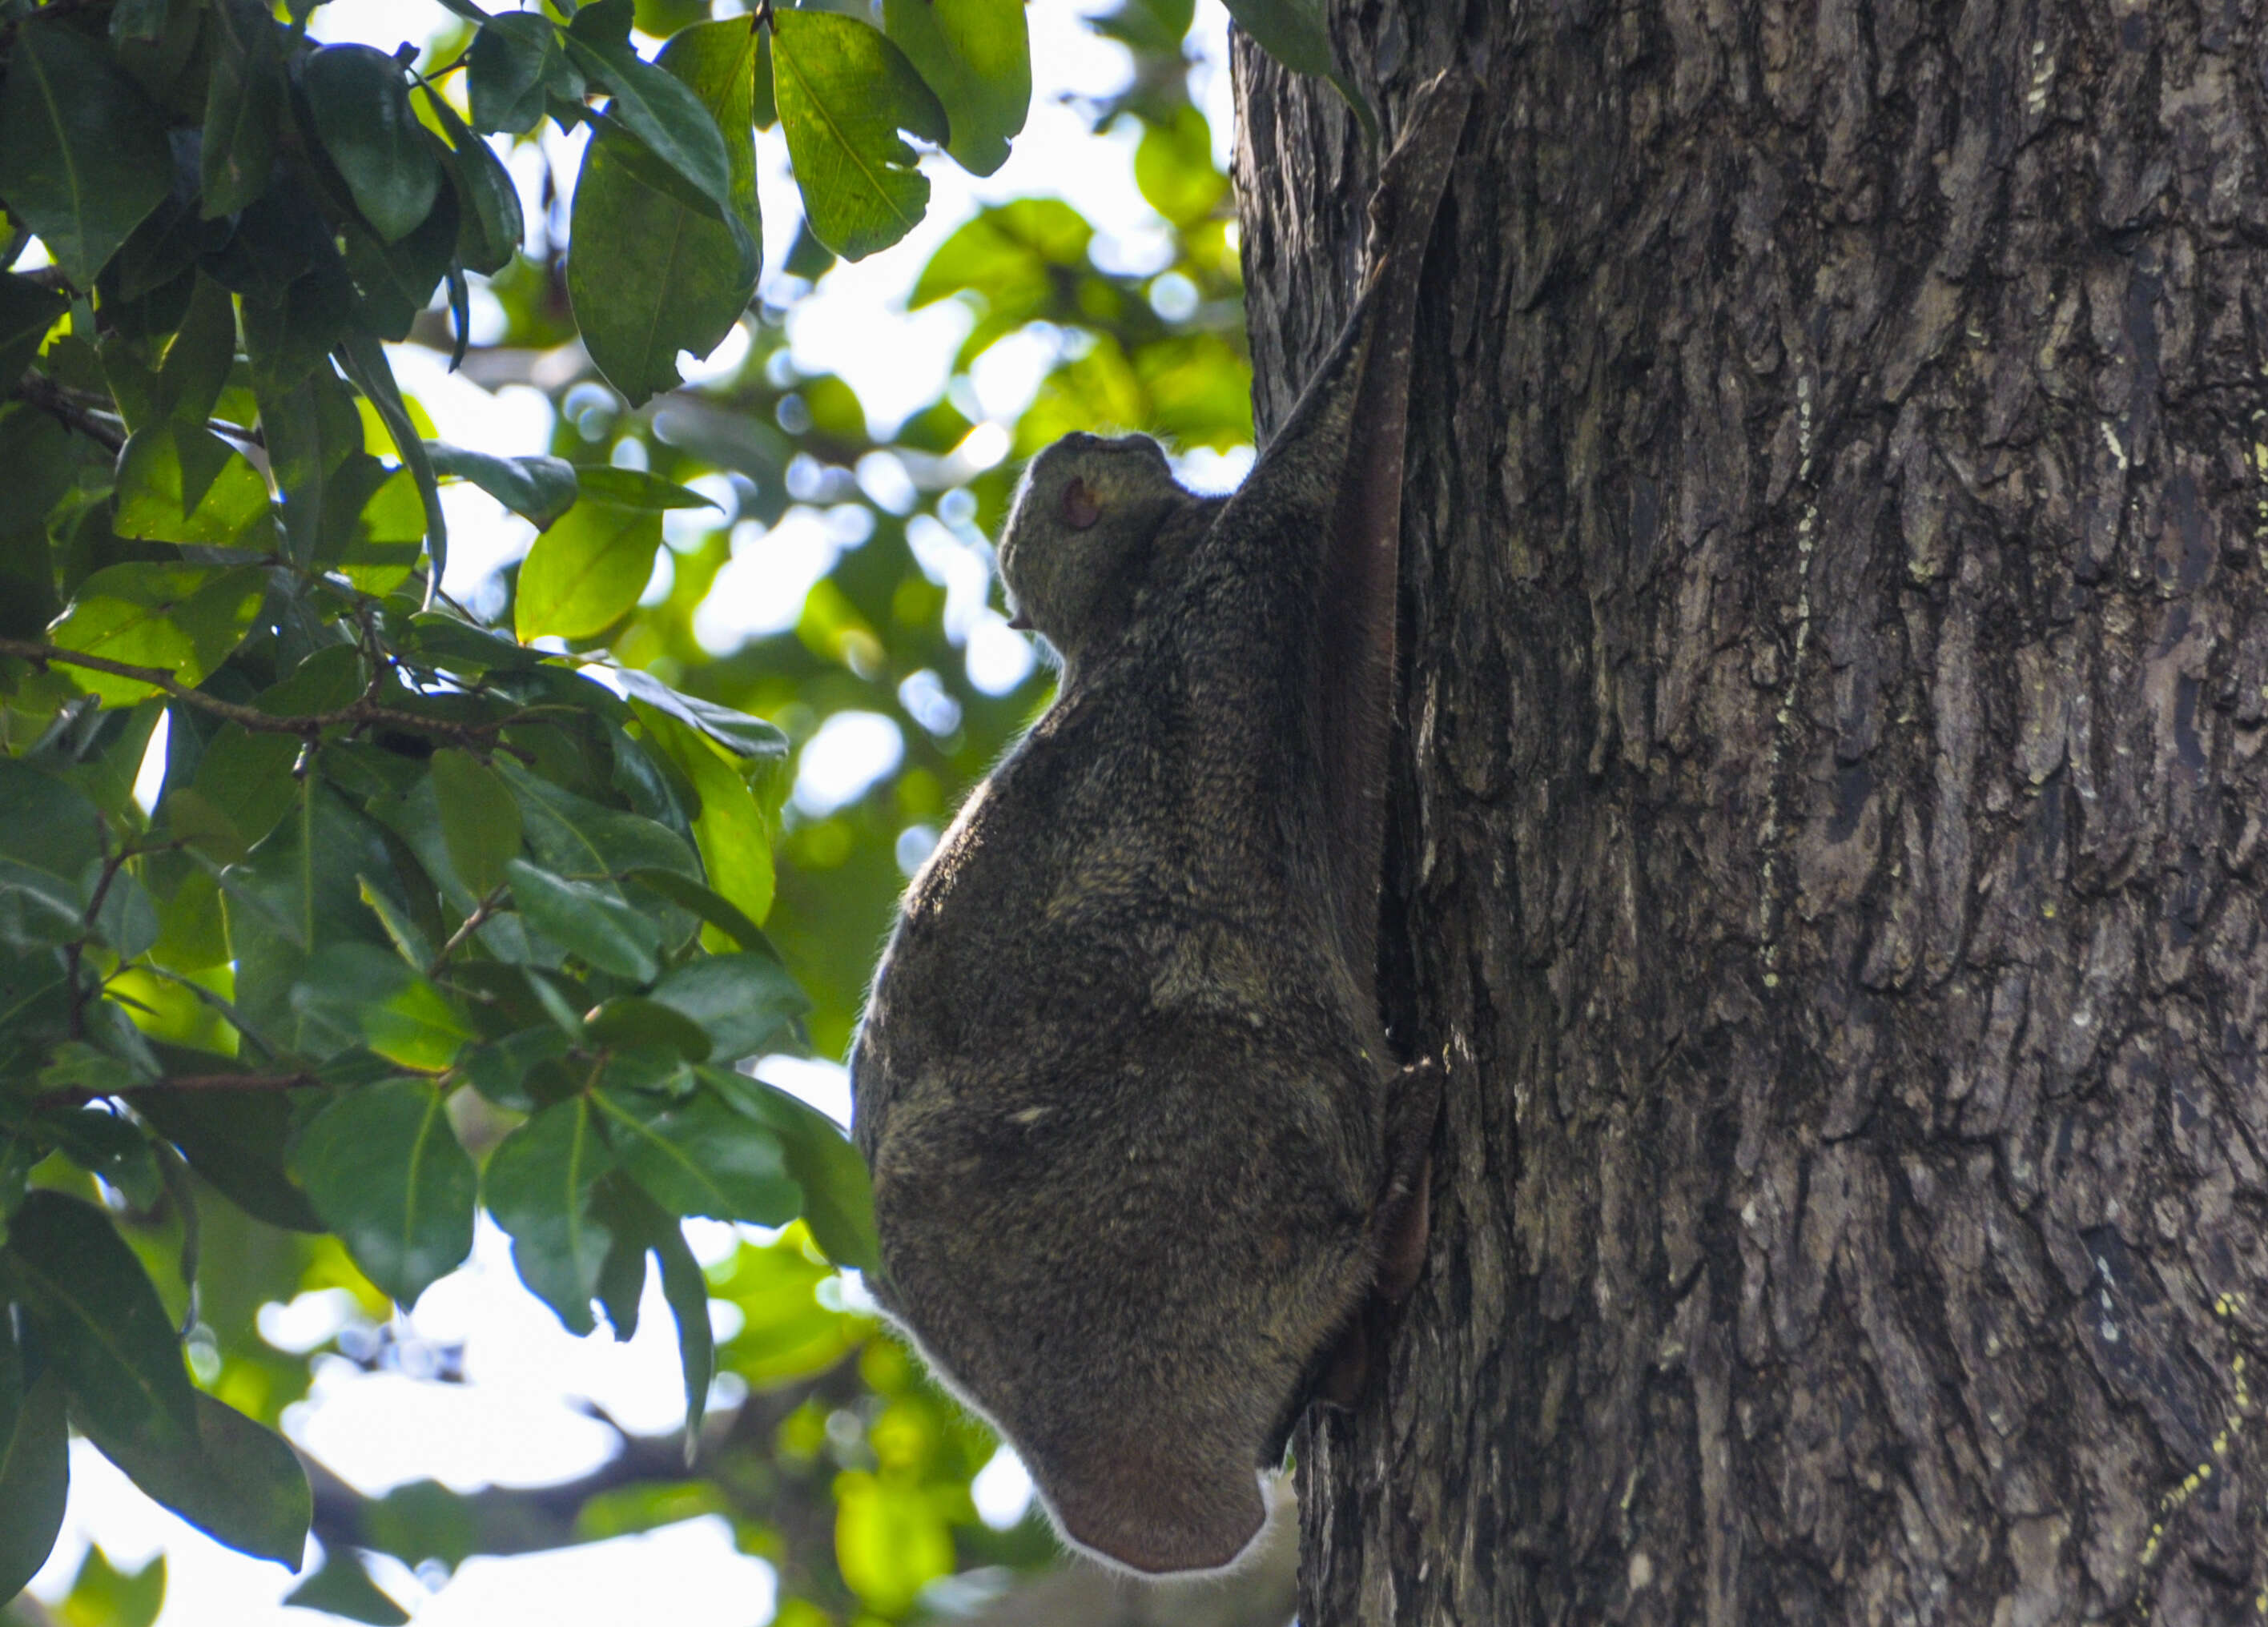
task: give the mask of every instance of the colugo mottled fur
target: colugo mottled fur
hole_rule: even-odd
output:
[[[1147,1572],[1232,1564],[1266,1521],[1263,1479],[1309,1399],[1351,1388],[1365,1356],[1369,1304],[1405,1294],[1423,1257],[1425,1165],[1439,1080],[1392,1063],[1378,1015],[1374,975],[1404,428],[1418,278],[1469,92],[1445,77],[1422,92],[1373,200],[1368,283],[1337,346],[1233,497],[1202,498],[1178,487],[1154,442],[1071,436],[1034,460],[1002,541],[1001,569],[1020,616],[1057,644],[1064,666],[1056,702],[968,801],[912,886],[879,970],[853,1056],[854,1133],[872,1167],[884,1270],[873,1289],[940,1376],[1016,1446],[1065,1537],[1109,1561]]]

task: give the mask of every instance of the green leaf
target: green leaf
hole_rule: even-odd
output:
[[[68,1435],[63,1391],[53,1372],[0,1403],[0,1599],[12,1598],[46,1562],[59,1533],[67,1504],[69,1483]],[[20,1384],[23,1376],[20,1347],[14,1342],[10,1319],[0,1314],[0,1386]]]
[[[59,1193],[37,1189],[27,1196],[10,1222],[7,1245],[0,1253],[0,1271],[24,1303],[45,1351],[92,1432],[123,1437],[143,1431],[186,1442],[195,1432],[194,1395],[172,1323],[141,1263],[99,1210]]]
[[[513,1239],[513,1257],[522,1280],[577,1334],[587,1334],[595,1327],[590,1307],[612,1235],[591,1209],[592,1186],[612,1165],[612,1157],[598,1131],[589,1101],[580,1095],[546,1108],[504,1139],[490,1158],[482,1182],[483,1202],[500,1226]]]
[[[1232,18],[1277,62],[1293,71],[1326,79],[1340,91],[1373,142],[1379,134],[1374,114],[1350,79],[1336,65],[1321,0],[1224,0]]]
[[[707,1060],[713,1046],[705,1029],[670,1006],[637,996],[619,996],[604,1002],[586,1015],[585,1032],[590,1042],[615,1049],[665,1048],[693,1062]]]
[[[715,501],[690,489],[644,471],[606,465],[592,465],[577,469],[579,490],[584,497],[609,504],[639,510],[659,511],[719,506]]]
[[[350,1044],[357,1037],[373,1052],[402,1067],[433,1072],[447,1068],[471,1032],[444,996],[397,954],[367,943],[335,943],[322,949],[306,963],[292,991],[291,1005],[305,1018],[330,1024]]]
[[[560,943],[593,967],[644,983],[652,981],[659,971],[656,957],[662,942],[661,930],[652,918],[629,906],[610,886],[569,880],[516,858],[505,865],[515,902],[531,928]]]
[[[128,664],[162,669],[185,687],[195,687],[237,647],[256,616],[265,585],[263,571],[249,566],[223,568],[142,561],[108,567],[88,578],[49,635],[57,646]],[[158,692],[151,684],[80,668],[73,670],[72,680],[107,705],[133,704]]]
[[[951,1532],[935,1498],[927,1489],[860,1470],[845,1472],[836,1479],[836,1554],[843,1579],[871,1612],[894,1619],[906,1615],[923,1587],[953,1570],[954,1553]]]
[[[447,135],[452,149],[451,159],[461,210],[461,223],[456,248],[463,266],[489,276],[510,264],[519,249],[525,232],[524,217],[516,186],[492,149],[464,124],[452,105],[428,85],[423,86],[430,107]]]
[[[152,1090],[137,1096],[135,1108],[181,1152],[192,1168],[250,1216],[286,1229],[311,1233],[327,1231],[303,1189],[289,1176],[287,1151],[291,1131],[291,1107],[284,1094],[275,1090]],[[173,1048],[159,1048],[169,1073],[228,1073],[242,1069],[237,1059],[216,1055],[202,1062],[195,1055]]]
[[[699,1068],[701,1078],[735,1108],[771,1129],[780,1141],[787,1168],[804,1193],[803,1216],[821,1248],[838,1264],[870,1272],[880,1270],[871,1186],[864,1160],[831,1119],[792,1096],[736,1071],[712,1067]]]
[[[316,1210],[375,1285],[405,1307],[466,1258],[472,1242],[477,1173],[449,1126],[441,1089],[417,1080],[393,1080],[348,1090],[309,1124],[302,1134],[293,1163]]]
[[[164,1553],[155,1555],[136,1572],[125,1572],[112,1565],[99,1545],[90,1545],[63,1606],[63,1618],[76,1627],[151,1627],[162,1607],[166,1589],[167,1570]]]
[[[952,129],[947,151],[964,167],[979,175],[992,174],[1008,157],[1010,139],[1023,129],[1031,99],[1029,42],[1023,0],[883,0],[884,26],[942,103]]]
[[[687,909],[743,948],[775,960],[778,957],[757,924],[726,900],[683,874],[667,870],[639,868],[623,872],[623,878]]]
[[[285,1605],[364,1623],[372,1627],[401,1627],[411,1619],[406,1611],[372,1581],[360,1559],[350,1550],[326,1548],[323,1564],[283,1599]]]
[[[880,32],[854,18],[823,11],[781,10],[774,14],[774,85],[780,117],[811,229],[822,243],[845,259],[857,260],[898,241],[920,220],[931,193],[928,180],[914,167],[916,154],[898,133],[903,129],[942,146],[951,134],[944,109],[899,48]]]
[[[691,726],[738,757],[770,761],[784,759],[789,747],[786,734],[771,722],[667,687],[644,671],[621,667],[616,674],[628,697]]]
[[[33,360],[48,331],[69,307],[69,299],[62,291],[46,289],[21,276],[0,272],[0,379],[17,380]]]
[[[273,538],[267,483],[242,453],[199,424],[166,421],[136,430],[120,458],[114,529],[123,537],[263,549]]]
[[[674,1008],[697,1023],[711,1035],[715,1057],[724,1063],[759,1054],[782,1039],[792,1022],[810,1008],[807,997],[784,967],[767,953],[703,954],[671,971],[652,990],[651,998]]]
[[[300,64],[300,82],[319,141],[346,183],[358,210],[385,243],[399,241],[426,218],[437,199],[443,178],[432,138],[417,121],[409,103],[401,65],[385,53],[367,45],[321,47]]]
[[[530,520],[541,532],[556,523],[576,502],[578,491],[576,467],[564,460],[546,455],[501,458],[438,442],[427,442],[427,453],[438,475],[471,482],[512,511]]]
[[[537,538],[520,569],[515,608],[515,633],[524,642],[549,634],[576,640],[600,633],[630,610],[647,585],[662,534],[660,516],[652,512],[585,499],[577,503],[562,520]]]
[[[207,1394],[194,1394],[195,1434],[190,1440],[153,1439],[143,1432],[122,1437],[96,1434],[96,1445],[151,1498],[230,1548],[297,1569],[303,1557],[313,1512],[312,1490],[297,1456],[283,1438]]]
[[[675,358],[680,350],[705,357],[728,335],[752,298],[760,274],[762,232],[755,177],[752,93],[759,33],[746,19],[722,19],[688,26],[673,37],[659,57],[659,68],[683,82],[722,135],[729,185],[724,196],[687,200],[674,171],[657,174],[652,151],[624,126],[601,125],[584,161],[575,189],[567,279],[577,321],[594,363],[633,407],[681,382]],[[585,495],[608,496],[585,481]]]
[[[675,1101],[659,1101],[634,1093],[602,1090],[593,1098],[605,1116],[608,1138],[622,1167],[662,1207],[674,1214],[778,1226],[796,1217],[800,1192],[788,1174],[777,1137],[704,1091]]]
[[[244,0],[226,0],[210,8],[211,59],[201,147],[202,216],[211,220],[239,211],[266,189],[269,181],[286,88],[276,28],[265,8]]]
[[[19,892],[52,915],[67,937],[75,931],[88,902],[83,879],[104,855],[103,821],[96,806],[76,787],[17,758],[0,755],[0,895]]]
[[[918,277],[908,304],[916,309],[966,291],[983,298],[988,323],[1017,327],[1052,308],[1065,272],[1086,269],[1094,229],[1075,210],[1059,199],[1028,198],[987,209],[955,230],[936,250]]]
[[[439,500],[437,476],[425,452],[425,445],[402,399],[380,346],[368,335],[350,333],[342,336],[336,354],[343,372],[375,409],[394,444],[398,456],[416,480],[427,520],[427,549],[431,562],[423,608],[431,609],[438,595],[446,563],[446,524]]]
[[[449,273],[460,247],[460,209],[454,190],[440,195],[431,211],[401,239],[387,245],[358,222],[349,221],[342,229],[344,263],[362,299],[361,325],[379,338],[398,342],[405,338],[436,288]]]
[[[0,189],[12,216],[36,232],[75,287],[90,291],[103,264],[169,192],[174,166],[162,115],[105,50],[66,25],[33,20],[17,31],[4,85],[0,85]]]
[[[732,165],[717,121],[693,90],[672,74],[637,57],[626,40],[600,42],[571,30],[563,40],[571,63],[612,96],[608,114],[665,166],[690,185],[691,195],[703,200],[721,221],[734,208]]]
[[[459,876],[474,893],[484,896],[504,882],[505,864],[520,853],[521,823],[519,808],[509,787],[497,773],[459,748],[450,747],[436,752],[431,765],[444,838]]]
[[[647,739],[662,750],[689,780],[699,801],[692,826],[711,886],[749,917],[760,922],[770,909],[775,885],[769,822],[746,778],[710,744],[704,735],[642,702],[633,702]]]
[[[233,303],[226,289],[201,272],[195,278],[188,308],[165,353],[158,377],[170,416],[181,423],[201,426],[212,414],[232,367],[236,352],[236,319]]]
[[[543,118],[549,94],[579,101],[584,91],[581,77],[567,63],[556,27],[538,12],[499,13],[482,22],[468,56],[468,92],[474,127],[482,131],[526,135]]]
[[[659,1256],[663,1291],[677,1327],[687,1407],[687,1447],[688,1462],[698,1436],[716,1366],[707,1282],[676,1221],[637,1184],[617,1174],[601,1184],[595,1199],[615,1238],[614,1256],[609,1262],[618,1289],[608,1312],[619,1338],[628,1338],[637,1325],[637,1293],[643,1285],[644,1256],[649,1251]]]
[[[1175,109],[1170,120],[1147,121],[1135,157],[1135,180],[1145,200],[1170,222],[1185,230],[1212,216],[1229,197],[1230,181],[1213,166],[1210,126],[1200,110],[1185,103]]]

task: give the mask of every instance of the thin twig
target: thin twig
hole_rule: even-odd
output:
[[[291,734],[313,739],[328,729],[380,725],[464,743],[489,745],[502,730],[521,720],[521,713],[490,723],[456,722],[359,699],[342,708],[314,714],[280,716],[215,696],[180,684],[165,669],[136,666],[27,640],[0,638],[0,655],[12,656],[42,665],[57,662],[151,685],[171,697],[239,725],[249,732]],[[497,747],[532,762],[531,755],[497,741]]]
[[[500,885],[480,901],[474,910],[438,951],[427,971],[428,979],[438,979],[452,954],[494,914],[504,894],[505,888]]]
[[[73,431],[85,435],[114,453],[123,449],[127,437],[122,423],[107,416],[97,413],[71,401],[63,389],[42,375],[27,372],[18,387],[17,394],[26,402],[49,413]]]

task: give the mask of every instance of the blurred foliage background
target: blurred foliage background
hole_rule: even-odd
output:
[[[1070,430],[1145,428],[1181,451],[1231,452],[1250,441],[1249,383],[1230,188],[1188,80],[1191,0],[1117,0],[1087,23],[1129,50],[1133,71],[1123,91],[1080,107],[1093,131],[1136,136],[1135,180],[1166,226],[1145,264],[1097,264],[1094,227],[1065,201],[1032,196],[983,208],[928,256],[910,303],[961,302],[970,322],[945,391],[895,423],[877,423],[843,378],[801,370],[785,336],[792,307],[834,264],[807,228],[744,315],[738,367],[631,407],[590,364],[570,313],[569,177],[544,173],[523,252],[473,289],[480,320],[460,372],[484,389],[541,391],[554,412],[549,453],[575,463],[639,468],[711,496],[717,510],[678,512],[639,607],[590,648],[691,695],[771,720],[792,742],[768,933],[812,1002],[804,1031],[810,1056],[842,1058],[897,895],[961,799],[1047,700],[1050,673],[1004,623],[990,557],[1021,459]],[[719,1314],[721,1389],[696,1443],[622,1431],[619,1451],[591,1473],[557,1487],[453,1491],[428,1479],[370,1498],[314,1465],[315,1534],[334,1560],[302,1584],[293,1601],[368,1623],[406,1619],[350,1553],[397,1560],[432,1589],[471,1556],[524,1553],[721,1514],[740,1549],[775,1566],[785,1627],[918,1620],[972,1611],[1059,1557],[1035,1509],[1005,1531],[978,1520],[969,1488],[996,1445],[862,1309],[799,1224],[769,1240],[712,1233],[705,1271]],[[276,1426],[326,1361],[447,1384],[461,1353],[397,1316],[333,1236],[277,1230],[222,1202],[202,1204],[190,1365],[200,1385],[249,1416]],[[0,1621],[147,1627],[162,1608],[165,1560],[131,1573],[94,1548],[59,1601],[19,1599]],[[995,345],[1038,341],[1051,359],[1027,408],[1010,426],[984,423],[969,372]],[[117,1215],[175,1316],[186,1316],[180,1212],[154,1196]],[[637,0],[637,29],[659,39],[711,14],[703,0]],[[462,594],[493,625],[513,625],[518,565]],[[415,319],[409,342],[446,357],[455,340],[444,303]],[[473,37],[468,23],[421,43],[419,70],[446,70]],[[313,1307],[320,1338],[275,1337],[277,1307]],[[561,149],[528,136],[512,158],[515,174],[555,162]],[[456,1128],[474,1149],[497,1132],[468,1110]],[[880,19],[881,5],[828,0],[824,8]],[[169,1009],[184,997],[154,983],[140,994]],[[419,419],[416,368],[398,366]],[[772,606],[768,624],[749,626],[754,600]]]

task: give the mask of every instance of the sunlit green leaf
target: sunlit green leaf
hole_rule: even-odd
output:
[[[900,240],[923,216],[930,195],[929,182],[914,166],[916,154],[898,133],[902,129],[942,146],[950,134],[945,110],[900,49],[879,31],[854,18],[821,11],[776,11],[772,48],[776,99],[811,230],[829,249],[853,261]]]
[[[411,108],[401,65],[387,54],[370,46],[348,44],[320,48],[299,66],[300,81],[319,140],[351,193],[357,210],[387,244],[401,239],[427,217],[438,194],[443,179],[434,141],[418,122]]]
[[[769,821],[735,764],[724,759],[703,734],[639,700],[635,702],[646,738],[662,749],[690,781],[699,803],[693,819],[694,832],[711,887],[752,919],[760,922],[770,909],[774,889]]]
[[[292,1005],[305,1018],[324,1021],[348,1036],[357,1036],[373,1052],[405,1068],[432,1071],[446,1068],[470,1032],[444,996],[397,954],[368,943],[337,943],[324,947],[307,962],[292,992]]]
[[[576,467],[563,459],[544,455],[501,458],[438,442],[428,442],[428,454],[438,475],[468,480],[542,530],[555,523],[575,503],[578,491]]]
[[[112,566],[88,578],[49,635],[55,645],[119,662],[163,670],[185,687],[196,685],[238,645],[256,615],[264,586],[263,573],[255,567],[214,567],[148,562]],[[110,705],[135,703],[157,691],[150,683],[80,668],[71,674],[79,686]]]
[[[545,635],[579,639],[602,632],[632,607],[649,580],[662,534],[659,513],[597,502],[586,497],[576,504],[560,521],[537,538],[521,568],[515,608],[515,631],[523,643]]]
[[[257,548],[272,537],[267,483],[243,454],[200,424],[166,421],[136,430],[120,458],[114,527],[120,536]]]
[[[301,1137],[293,1163],[317,1211],[341,1239],[370,1279],[402,1306],[412,1305],[428,1285],[455,1268],[470,1251],[477,1180],[473,1164],[455,1138],[444,1108],[442,1090],[421,1081],[394,1080],[349,1090],[309,1124]]]
[[[144,217],[168,194],[173,166],[161,114],[105,50],[66,25],[42,21],[27,22],[16,32],[4,84],[0,84],[0,192],[12,214],[36,232],[74,285],[91,290],[97,273]]]
[[[982,176],[992,173],[1007,159],[1010,140],[1023,129],[1031,98],[1029,44],[1022,0],[884,0],[885,27],[940,100],[952,127],[947,151],[964,167]]]
[[[843,1579],[869,1609],[893,1619],[905,1614],[924,1586],[953,1570],[954,1549],[950,1529],[924,1488],[900,1483],[860,1470],[841,1475],[836,1483],[836,1559]]]
[[[513,1257],[522,1280],[576,1333],[589,1333],[595,1325],[590,1308],[612,1235],[592,1209],[593,1184],[612,1165],[612,1156],[599,1132],[589,1101],[580,1095],[542,1110],[503,1141],[491,1156],[483,1175],[482,1201],[498,1224],[513,1240]]]
[[[718,506],[714,500],[688,488],[640,470],[606,465],[594,465],[577,470],[581,495],[600,502],[629,508],[659,511]]]
[[[153,1555],[137,1571],[127,1572],[114,1566],[99,1545],[90,1545],[62,1605],[63,1618],[72,1627],[152,1627],[166,1597],[167,1572],[164,1553]]]

